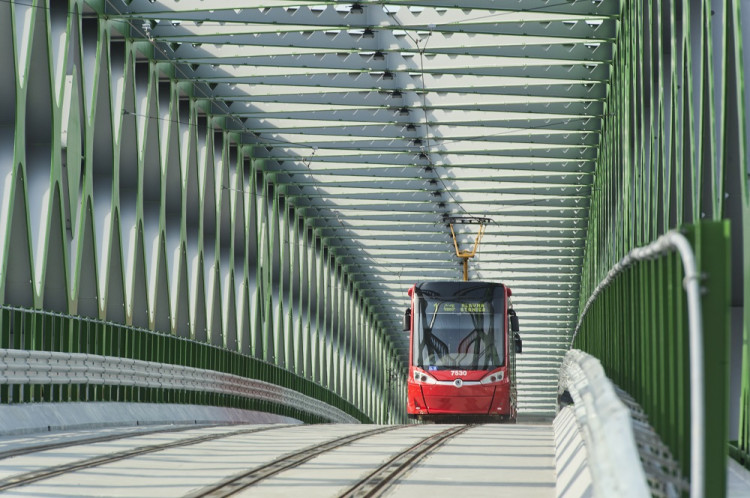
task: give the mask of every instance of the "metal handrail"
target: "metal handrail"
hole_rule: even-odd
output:
[[[79,315],[74,315],[66,313],[36,308],[29,308],[4,304],[0,304],[0,311],[5,310],[49,316],[75,320],[83,321],[98,325],[103,325],[124,328],[131,331],[140,332],[167,338],[201,346],[213,348],[220,351],[225,351],[247,357],[264,365],[276,368],[283,368],[276,364],[255,356],[249,355],[213,344],[166,332],[105,320]],[[312,378],[302,377],[306,381],[310,382],[320,387],[327,389],[327,387],[317,380]],[[294,371],[284,370],[298,376]]]
[[[244,354],[238,351],[234,351],[211,343],[198,341],[190,338],[169,333],[96,318],[36,308],[29,308],[4,304],[0,304],[0,311],[5,310],[17,312],[75,320],[92,324],[123,328],[130,331],[153,335],[173,340],[178,340],[193,345],[203,347],[208,347],[219,351],[233,353],[252,360],[262,366],[281,369],[288,373],[298,377],[305,382],[327,391],[333,393],[329,388],[322,384],[319,380],[302,376],[294,372],[285,369],[276,364],[255,356]],[[338,397],[346,403],[351,405],[351,402],[340,396]],[[217,373],[224,373],[219,371],[214,371]],[[212,369],[207,371],[214,372]]]
[[[205,369],[140,360],[83,353],[70,353],[9,349],[0,349],[0,384],[27,385],[61,385],[82,384],[172,389],[218,393],[273,402],[308,412],[333,422],[344,423],[358,423],[356,419],[338,408],[289,388],[263,381]]]
[[[692,246],[684,235],[675,231],[669,231],[652,243],[645,246],[633,249],[617,263],[613,267],[592,293],[582,312],[571,339],[570,348],[578,333],[584,318],[597,296],[613,281],[616,276],[635,262],[654,258],[675,251],[680,255],[684,273],[683,285],[687,295],[687,301],[689,332],[689,345],[691,409],[690,444],[690,498],[703,498],[705,486],[705,464],[704,460],[705,448],[705,398],[702,331],[702,310],[700,297],[701,291],[699,283],[703,276],[698,273]]]

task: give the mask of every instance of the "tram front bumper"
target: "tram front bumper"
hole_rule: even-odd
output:
[[[445,414],[456,415],[464,414],[499,415],[508,415],[510,411],[510,404],[508,400],[508,388],[502,385],[494,386],[465,386],[458,388],[453,386],[437,385],[430,386],[411,384],[409,388],[409,394],[407,408],[408,414],[431,415]]]

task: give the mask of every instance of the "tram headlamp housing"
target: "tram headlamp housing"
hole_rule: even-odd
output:
[[[413,378],[417,383],[426,384],[437,384],[437,380],[433,377],[423,371],[415,368],[413,372]]]
[[[485,377],[480,380],[480,384],[490,384],[504,380],[504,371],[500,370],[502,371],[495,372]]]

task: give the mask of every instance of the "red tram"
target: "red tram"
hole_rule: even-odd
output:
[[[406,310],[403,329],[410,331],[410,358],[407,409],[408,417],[435,422],[482,421],[515,422],[517,414],[517,399],[515,369],[515,355],[522,350],[517,317],[510,304],[511,289],[500,283],[446,281],[418,283],[409,289],[411,308]]]

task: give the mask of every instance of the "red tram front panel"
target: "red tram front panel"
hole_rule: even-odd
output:
[[[417,367],[413,367],[408,386],[408,398],[407,413],[418,415],[457,415],[466,414],[511,416],[510,395],[510,382],[505,376],[505,369],[490,372],[484,371],[454,371],[461,373],[454,374],[449,371],[434,372],[435,383],[420,381],[428,374]],[[498,380],[489,381],[493,377]]]
[[[429,282],[415,285],[409,292],[412,299],[412,306],[405,324],[411,333],[407,412],[413,418],[433,420],[458,416],[487,417],[491,419],[516,420],[514,376],[510,374],[514,352],[509,349],[507,303],[511,291],[501,284],[474,282]]]

